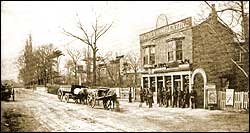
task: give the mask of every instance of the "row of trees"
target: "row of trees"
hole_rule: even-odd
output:
[[[94,85],[103,86],[129,86],[133,85],[133,86],[137,84],[138,77],[139,61],[139,55],[137,54],[131,54],[132,52],[129,54],[121,56],[114,56],[114,52],[109,52],[104,55],[100,55],[100,53],[97,57],[96,76],[96,84]],[[86,85],[92,85],[93,79],[93,73],[94,75],[93,67],[89,67],[94,64],[91,64],[92,58],[89,57],[89,54],[87,50],[83,50],[85,54],[82,54],[81,50],[79,50],[67,49],[68,54],[70,55],[71,59],[67,60],[65,66],[67,70],[67,72],[65,76],[65,83],[68,84],[79,84],[79,82],[83,83]],[[83,71],[79,71],[79,66],[82,67]],[[85,65],[82,64],[81,61],[85,61]],[[78,79],[81,78],[81,81]]]
[[[91,86],[94,80],[93,75],[96,74],[97,76],[95,85],[106,86],[134,86],[138,84],[138,80],[139,59],[139,55],[132,52],[125,56],[115,57],[113,52],[110,52],[104,55],[98,55],[96,61],[97,61],[96,70],[91,67],[93,58],[90,57],[91,55],[89,50],[83,49],[84,50],[68,48],[66,51],[70,58],[65,62],[64,66],[68,72],[64,75],[59,73],[59,68],[58,59],[63,53],[55,48],[52,44],[47,44],[43,45],[33,48],[32,41],[32,37],[30,34],[29,37],[26,41],[25,48],[22,55],[18,59],[17,63],[19,68],[19,80],[23,81],[25,86],[39,85],[56,84],[79,84],[79,77],[81,77],[82,81],[86,78],[86,82],[80,82]],[[80,72],[78,66],[84,66],[80,61],[85,61],[86,68]]]
[[[42,45],[34,49],[33,50],[32,41],[32,37],[30,34],[29,37],[26,41],[25,48],[22,55],[18,58],[17,62],[19,69],[19,74],[18,79],[22,81],[25,86],[30,86],[36,84],[41,85],[45,85],[49,83],[53,84],[55,79],[59,76],[58,69],[58,65],[57,61],[59,56],[63,55],[61,51],[54,48],[53,44],[50,44]],[[57,64],[57,70],[53,69]],[[57,60],[53,59],[57,58]]]

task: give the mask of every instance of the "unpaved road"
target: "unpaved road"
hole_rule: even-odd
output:
[[[16,101],[1,102],[1,121],[1,131],[67,131],[65,132],[74,131],[116,131],[114,132],[129,131],[175,131],[184,132],[201,131],[205,132],[210,131],[238,131],[249,132],[249,113],[243,113],[229,112],[216,110],[210,111],[212,110],[181,108],[163,108],[156,105],[152,108],[147,108],[144,102],[143,107],[139,108],[139,102],[129,103],[126,101],[120,101],[121,112],[105,110],[100,106],[93,109],[85,105],[70,103],[65,103],[58,100],[56,95],[24,89],[17,89],[16,97]],[[8,123],[10,118],[9,119],[11,113],[14,117],[12,121],[17,122],[18,124]]]

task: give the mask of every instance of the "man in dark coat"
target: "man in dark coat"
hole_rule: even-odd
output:
[[[144,92],[143,92],[145,103],[146,101],[146,105],[148,105],[148,95],[147,97],[148,93],[148,89],[150,88],[144,88]]]
[[[157,100],[159,104],[159,107],[163,106],[162,105],[162,98],[163,100],[162,96],[163,98],[162,92],[163,88],[160,87],[158,91],[158,95]]]
[[[130,86],[129,93],[129,103],[132,103],[132,93],[131,88]]]
[[[153,100],[153,93],[151,89],[149,88],[147,88],[147,93],[148,91],[147,96],[148,100],[149,108],[152,108]]]
[[[178,100],[179,106],[177,107],[182,107],[183,105],[183,100],[184,102],[183,97],[183,92],[184,91],[180,90],[178,92]]]
[[[192,89],[191,92],[190,96],[191,100],[191,106],[192,110],[194,108],[196,108],[196,100],[197,94],[196,90]]]
[[[141,86],[140,93],[140,98],[142,104],[144,101],[144,97],[143,88]]]
[[[169,102],[171,98],[171,93],[170,88],[167,88],[166,93],[166,101],[165,99],[166,102],[165,103],[167,108],[169,106]]]
[[[189,90],[184,90],[184,101],[183,108],[188,107],[189,107],[189,101],[190,95],[188,91]]]
[[[178,95],[178,90],[175,90],[173,93],[174,100],[173,103],[173,107],[177,107]]]

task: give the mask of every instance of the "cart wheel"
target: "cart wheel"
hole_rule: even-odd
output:
[[[63,95],[60,96],[60,101],[63,102]]]
[[[89,104],[93,109],[96,103],[96,99],[92,98],[91,100],[90,98]]]
[[[106,108],[107,110],[112,109],[111,106],[112,108],[111,104],[112,105],[111,101],[112,103],[111,99],[109,99],[106,104]]]
[[[12,96],[12,100],[15,101],[14,93]]]
[[[70,102],[69,101],[69,96],[67,95],[63,96],[66,98],[64,98],[66,103]]]
[[[15,100],[15,94],[14,96],[15,93],[13,88],[12,98],[14,102]]]
[[[59,91],[57,92],[58,98],[61,102],[62,100],[63,96],[62,98],[62,93]]]

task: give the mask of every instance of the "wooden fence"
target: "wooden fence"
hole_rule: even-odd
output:
[[[223,109],[232,108],[238,110],[245,109],[249,109],[249,93],[247,92],[234,92],[233,102],[233,106],[227,106],[226,103],[226,92],[224,91],[218,91],[218,107],[219,109]]]

